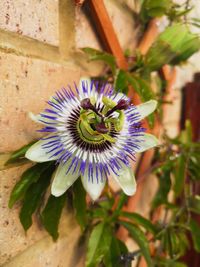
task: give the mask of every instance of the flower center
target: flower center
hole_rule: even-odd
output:
[[[96,104],[92,104],[92,99],[86,98],[81,101],[81,105],[82,109],[80,112],[80,117],[77,123],[77,128],[79,132],[81,139],[87,142],[92,143],[101,143],[105,141],[108,141],[112,143],[116,141],[112,134],[113,130],[117,132],[121,131],[123,127],[124,123],[124,114],[123,110],[127,109],[130,105],[129,101],[122,99],[116,104],[116,103],[107,97],[103,97],[102,101],[104,105],[101,110],[96,107]]]

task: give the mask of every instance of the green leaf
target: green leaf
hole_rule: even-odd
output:
[[[195,152],[190,152],[190,155],[188,164],[188,168],[187,172],[188,171],[191,178],[192,179],[196,181],[196,180],[200,180],[200,163],[199,165],[200,159],[200,151],[193,151]]]
[[[122,208],[127,201],[128,200],[128,196],[122,192],[121,191],[117,205],[115,209],[115,213],[118,213]]]
[[[198,252],[200,252],[200,226],[198,222],[193,219],[191,219],[190,222],[189,226],[190,228],[191,233],[194,246],[195,250]]]
[[[35,183],[39,179],[42,172],[49,167],[52,163],[53,162],[49,163],[39,163],[28,169],[22,174],[21,178],[16,184],[11,193],[9,201],[9,208],[13,208],[12,207],[16,202],[17,201],[22,198],[27,190],[30,186],[31,184]]]
[[[141,18],[143,22],[147,22],[150,18],[158,17],[162,16],[168,12],[171,6],[172,2],[171,0],[164,0],[160,1],[156,0],[144,0],[141,8],[140,15]]]
[[[181,143],[186,144],[193,142],[192,141],[192,135],[193,137],[192,130],[192,126],[190,121],[188,120],[186,120],[185,125],[185,129],[181,131],[180,138]]]
[[[99,203],[98,203],[100,207],[101,207],[106,210],[110,210],[112,207],[114,203],[115,199],[112,197],[108,197],[104,200],[99,201]]]
[[[148,241],[146,238],[145,234],[137,227],[135,225],[128,222],[122,221],[120,221],[120,224],[124,226],[129,232],[132,237],[136,243],[137,243],[141,250],[141,252],[143,255],[146,261],[148,267],[152,267],[153,265],[150,253]]]
[[[175,195],[176,197],[180,196],[181,193],[183,189],[184,185],[185,176],[186,166],[186,160],[183,154],[182,155],[181,153],[176,162],[175,171],[175,175],[174,188]]]
[[[86,211],[87,207],[86,200],[86,192],[83,187],[82,184],[81,179],[77,179],[77,180],[73,185],[73,207],[74,207],[77,221],[79,224],[83,232],[84,228],[85,229],[87,222],[87,215]]]
[[[127,218],[131,220],[132,220],[133,223],[143,227],[148,231],[152,233],[154,235],[156,235],[157,231],[158,231],[155,225],[151,223],[151,221],[145,218],[139,214],[135,213],[125,212],[126,211],[121,211],[119,215]]]
[[[32,214],[34,213],[41,203],[41,201],[43,198],[44,194],[50,183],[51,178],[52,174],[55,169],[55,166],[51,166],[43,172],[40,176],[39,180],[31,185],[26,192],[23,203],[20,213],[20,220],[22,224],[25,231],[29,229],[32,224]]]
[[[155,96],[151,88],[150,83],[140,77],[137,76],[132,74],[126,73],[126,78],[128,82],[138,94],[143,102],[150,100],[155,98]],[[152,114],[147,117],[150,127],[153,127],[154,125],[154,114]]]
[[[89,47],[82,48],[82,50],[89,56],[89,60],[92,61],[99,60],[104,62],[109,65],[111,69],[113,74],[115,74],[116,70],[116,64],[115,57],[112,55],[108,53],[94,49]]]
[[[147,101],[154,98],[154,95],[152,90],[151,87],[148,82],[140,77],[137,76],[132,74],[126,73],[126,78],[129,83],[139,95],[141,97],[142,101]]]
[[[128,85],[126,77],[126,72],[120,69],[119,68],[116,72],[114,84],[114,87],[117,92],[123,92],[121,93],[127,94],[128,92]]]
[[[99,223],[99,224],[95,226],[90,236],[87,250],[86,261],[86,267],[96,267],[102,260],[107,254],[110,249],[111,242],[112,238],[112,232],[108,224],[104,223]]]
[[[12,164],[21,160],[23,159],[21,158],[24,158],[26,151],[37,141],[34,141],[28,144],[13,152],[10,157],[5,164],[6,165]]]
[[[188,200],[188,205],[190,210],[195,213],[200,214],[200,196],[198,195],[197,195],[190,197]]]
[[[155,267],[187,267],[184,263],[171,259],[167,259],[166,257],[164,258],[155,258]]]
[[[128,254],[128,250],[126,246],[122,241],[118,239],[114,236],[113,235],[109,251],[108,252],[104,258],[103,261],[105,265],[105,267],[124,267],[125,265],[124,261],[121,260],[121,256],[122,257],[127,254]],[[131,264],[125,266],[127,266],[127,267],[131,266]]]
[[[54,241],[57,240],[58,236],[59,236],[58,232],[58,228],[62,210],[66,201],[66,193],[58,197],[56,197],[52,195],[49,197],[46,205],[44,209],[41,214],[41,220],[43,225],[47,231],[52,237]]]
[[[159,187],[153,200],[152,204],[153,208],[155,208],[162,204],[167,204],[168,202],[168,195],[171,188],[171,178],[170,176],[172,168],[172,162],[168,161],[167,161],[162,168],[162,172],[159,176],[158,174],[159,186]]]

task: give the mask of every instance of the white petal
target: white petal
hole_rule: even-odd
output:
[[[151,100],[149,101],[148,101],[137,106],[136,107],[136,108],[140,115],[140,120],[141,120],[152,113],[155,110],[157,106],[157,101],[155,100]]]
[[[51,157],[51,154],[46,152],[48,151],[41,146],[49,142],[48,138],[47,140],[41,140],[32,145],[27,151],[25,155],[25,157],[32,161],[39,162],[43,162],[56,160],[59,157],[57,156]]]
[[[152,148],[159,145],[159,140],[153,135],[146,133],[143,134],[145,135],[138,137],[137,136],[137,140],[140,140],[140,142],[138,142],[138,144],[139,148],[135,150],[137,151],[136,152],[140,153]]]
[[[40,114],[35,114],[31,112],[29,112],[28,115],[30,119],[37,123],[38,123],[45,124],[39,120],[43,119],[42,118]]]
[[[51,122],[49,123],[55,122],[54,120],[47,118],[44,117],[39,114],[35,114],[31,112],[29,112],[28,115],[30,119],[37,123],[39,123],[45,125],[46,125],[46,121],[47,123]],[[51,115],[50,114],[43,112],[42,114],[47,115]],[[52,108],[51,108],[52,110],[54,109]]]
[[[83,186],[92,199],[94,201],[98,199],[102,192],[104,188],[106,182],[106,178],[104,178],[102,182],[100,179],[99,179],[98,183],[97,180],[94,176],[93,182],[91,181],[89,181],[87,171],[86,171],[84,175],[85,176],[81,176]]]
[[[70,171],[67,175],[66,173],[69,167],[69,165],[70,163],[64,165],[61,163],[58,167],[55,174],[51,188],[51,194],[57,197],[62,195],[76,180],[79,176],[79,174],[77,171],[73,173],[71,172]],[[72,169],[73,171],[73,166]]]
[[[122,163],[123,166],[122,167],[118,172],[118,177],[116,174],[112,174],[112,176],[116,181],[122,189],[125,194],[130,196],[135,194],[136,190],[136,182],[133,170],[132,171],[131,167],[127,167],[126,165]]]

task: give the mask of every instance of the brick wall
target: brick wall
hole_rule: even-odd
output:
[[[0,138],[0,153],[12,151],[29,142],[34,138],[38,138],[37,125],[30,120],[27,115],[28,110],[37,113],[44,108],[46,100],[59,88],[75,81],[78,82],[81,75],[93,75],[99,73],[102,67],[99,63],[88,63],[82,53],[78,49],[85,46],[100,48],[100,45],[90,22],[80,8],[75,8],[72,0],[0,0],[0,123],[1,127]],[[82,266],[82,251],[77,245],[80,233],[72,214],[66,211],[61,221],[60,228],[61,233],[58,242],[54,243],[38,223],[36,217],[30,230],[25,234],[18,220],[19,205],[15,205],[13,209],[9,210],[7,205],[10,192],[22,173],[28,166],[24,166],[0,171],[0,177],[1,181],[0,186],[0,266],[9,267],[31,267],[35,266],[66,267]],[[104,0],[123,48],[134,48],[134,42],[136,34],[133,17],[129,8],[125,7],[123,1]],[[124,28],[129,29],[124,32]]]

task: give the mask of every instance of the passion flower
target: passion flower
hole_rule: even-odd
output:
[[[73,90],[71,87],[65,88],[57,92],[48,103],[50,107],[44,110],[44,112],[34,118],[38,121],[46,126],[39,131],[49,134],[34,144],[26,153],[26,157],[33,161],[40,162],[51,161],[55,160],[58,165],[51,187],[51,193],[55,196],[61,196],[80,176],[85,189],[94,201],[100,196],[109,176],[113,177],[127,195],[133,195],[136,190],[136,183],[133,171],[130,166],[130,162],[135,160],[135,153],[142,152],[159,144],[158,141],[153,135],[146,133],[141,123],[142,119],[154,111],[157,105],[156,100],[151,100],[143,104],[136,106],[130,104],[130,99],[125,95],[121,93],[116,93],[110,85],[106,84],[101,85],[97,82],[86,80],[82,80],[78,88],[75,84]]]

